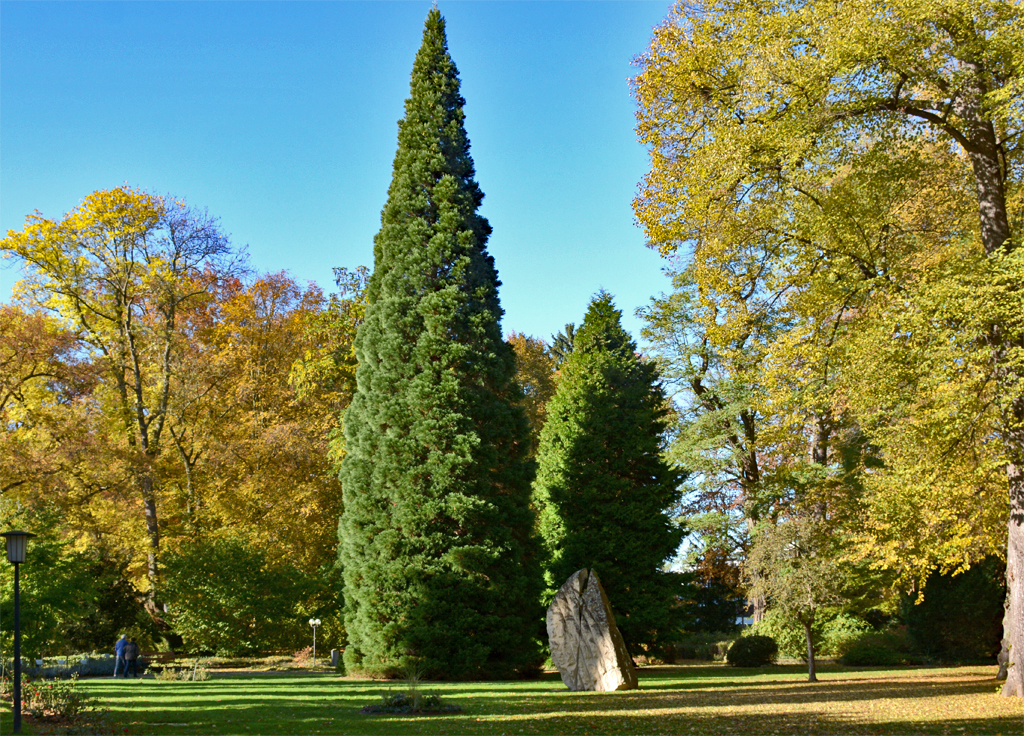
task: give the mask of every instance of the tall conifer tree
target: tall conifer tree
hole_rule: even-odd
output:
[[[555,396],[547,405],[548,417],[541,434],[534,497],[540,512],[540,528],[546,549],[546,573],[549,596],[576,570],[593,567],[604,585],[625,641],[633,651],[652,648],[671,628],[676,595],[682,590],[680,576],[662,570],[665,561],[677,551],[684,531],[672,522],[668,512],[680,499],[680,473],[672,469],[662,457],[662,442],[667,423],[667,404],[655,365],[638,357],[635,344],[621,325],[621,313],[614,307],[611,296],[603,291],[592,300],[582,326],[575,333],[572,349],[561,364],[561,376]]]
[[[431,675],[447,677],[513,676],[538,665],[537,627],[541,579],[530,494],[529,427],[517,401],[514,352],[501,338],[497,272],[485,246],[492,228],[476,211],[483,198],[470,156],[457,69],[448,52],[444,21],[436,7],[428,14],[399,131],[392,181],[374,248],[375,268],[368,286],[366,317],[357,334],[357,391],[345,416],[346,452],[341,471],[345,509],[339,528],[341,561],[344,569],[347,632],[346,666],[373,674],[386,674],[413,662]]]

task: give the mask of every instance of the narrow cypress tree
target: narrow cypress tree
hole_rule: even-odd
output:
[[[497,272],[485,246],[492,228],[476,211],[483,198],[469,153],[458,74],[447,48],[444,20],[435,8],[427,16],[422,45],[415,60],[388,195],[374,249],[375,265],[367,290],[367,312],[356,338],[357,390],[345,417],[346,451],[341,470],[345,508],[339,527],[340,559],[344,570],[347,632],[346,666],[372,674],[388,674],[412,662],[433,676],[453,678],[511,676],[539,665],[536,632],[542,583],[530,499],[529,427],[517,400],[514,353],[501,337]]]
[[[599,293],[593,300],[563,364],[556,394],[547,405],[548,419],[541,433],[534,497],[540,513],[540,528],[546,549],[546,574],[549,596],[576,570],[593,567],[604,586],[626,643],[633,650],[650,648],[672,625],[674,603],[682,584],[680,576],[664,571],[663,564],[677,549],[684,533],[668,516],[669,509],[681,499],[681,476],[662,459],[662,442],[667,423],[667,405],[655,365],[636,356],[636,345],[621,326],[621,315],[606,292]]]

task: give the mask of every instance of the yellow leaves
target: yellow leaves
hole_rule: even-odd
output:
[[[546,409],[547,402],[555,395],[555,361],[543,340],[514,332],[506,339],[516,353],[516,379],[523,391],[524,396],[522,404],[531,428],[532,450],[535,454],[538,445],[540,432],[547,416]]]
[[[719,236],[724,225],[763,198],[789,198],[790,188],[807,193],[867,145],[894,148],[921,131],[906,122],[906,108],[945,113],[963,83],[963,58],[982,58],[993,112],[1008,130],[1017,129],[1022,111],[1019,95],[1024,27],[1020,9],[1010,3],[916,0],[894,3],[816,0],[787,5],[711,1],[679,4],[654,34],[649,51],[638,59],[640,70],[632,85],[638,105],[637,134],[651,152],[651,168],[633,205],[648,238],[663,254],[672,254],[688,242]],[[951,127],[936,126],[928,133],[944,146],[951,144]],[[904,103],[898,110],[886,105],[897,95]],[[942,29],[959,24],[962,33]],[[1010,141],[1007,145],[1019,153],[1019,144]]]
[[[336,317],[317,287],[302,288],[283,273],[265,275],[248,284],[228,279],[194,318],[192,342],[185,349],[186,364],[180,372],[172,427],[201,451],[194,471],[197,488],[204,502],[198,522],[204,529],[233,528],[259,549],[282,545],[313,568],[332,559],[336,538],[332,521],[340,513],[341,491],[333,467],[343,451],[343,443],[328,443],[338,433],[339,415],[348,395],[339,376],[348,369],[347,364],[335,365],[336,352],[350,352],[354,330],[333,322]],[[310,524],[311,517],[322,521]]]
[[[150,231],[167,211],[163,199],[126,186],[111,190],[100,190],[89,195],[83,200],[82,204],[65,219],[65,223],[73,230],[81,233],[100,234],[111,242],[123,237],[139,236]]]
[[[22,260],[26,267],[26,278],[16,286],[18,297],[59,314],[70,325],[100,334],[104,331],[103,322],[116,321],[120,300],[123,308],[131,299],[132,282],[147,276],[146,261],[159,261],[150,257],[155,245],[152,240],[166,209],[161,199],[127,187],[96,192],[84,199],[81,205],[58,222],[36,213],[28,217],[25,228],[20,232],[10,231],[0,245],[0,254]],[[109,293],[111,285],[121,296]]]
[[[874,567],[893,570],[904,585],[925,579],[930,571],[938,567],[944,571],[957,571],[988,555],[1003,554],[1007,509],[1004,498],[1005,477],[997,458],[966,452],[943,455],[934,444],[912,441],[900,443],[890,440],[884,447],[887,464],[885,471],[868,474],[865,478],[864,504],[860,524],[852,533],[847,553],[850,559],[871,561]]]
[[[960,61],[970,57],[982,65],[997,136],[1018,128],[1023,109],[1014,97],[1023,69],[1024,21],[1018,4],[968,0],[907,0],[903,2],[809,0],[792,4],[710,0],[679,4],[655,34],[633,82],[639,139],[650,148],[651,166],[633,206],[638,220],[662,255],[679,255],[693,291],[688,317],[692,331],[731,379],[745,386],[757,421],[757,453],[766,480],[786,492],[845,493],[863,505],[855,551],[907,571],[938,564],[957,565],[997,549],[1004,509],[999,409],[1016,390],[1007,378],[996,393],[987,336],[995,324],[1007,334],[1024,335],[1024,259],[983,256],[974,173],[962,146],[964,126],[953,100],[974,73]],[[833,433],[829,465],[818,480],[806,480],[808,448],[823,416]],[[1011,165],[1005,182],[1011,229],[1019,230],[1024,192]],[[912,109],[951,112],[946,125],[927,126],[905,114]],[[1024,376],[1024,350],[1013,347],[1001,359],[1001,370]],[[858,459],[840,458],[843,440],[861,444]],[[1020,161],[1020,143],[1006,137],[1007,160]]]

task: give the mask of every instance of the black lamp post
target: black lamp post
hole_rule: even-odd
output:
[[[25,561],[27,544],[28,539],[37,535],[21,531],[11,531],[0,534],[6,538],[7,558],[14,566],[14,673],[13,696],[13,733],[21,733],[21,663],[20,640],[20,602],[19,579],[19,565]]]

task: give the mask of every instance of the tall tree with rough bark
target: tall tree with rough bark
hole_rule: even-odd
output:
[[[979,242],[999,305],[1020,303],[1020,280],[1004,275],[1019,273],[1022,158],[1022,91],[1024,87],[1024,23],[1019,4],[994,0],[903,0],[896,2],[809,0],[787,4],[712,0],[678,5],[656,32],[634,87],[640,104],[638,132],[652,150],[652,167],[634,207],[651,240],[667,255],[689,240],[699,249],[723,232],[771,232],[778,243],[803,208],[819,208],[818,195],[837,176],[880,152],[897,161],[905,150],[928,140],[940,148],[957,150],[969,164]],[[1008,593],[1004,651],[1005,696],[1024,696],[1024,667],[1019,666],[1024,637],[1024,345],[1018,309],[994,309],[978,338],[989,346],[1008,492],[1007,563]],[[862,280],[880,285],[897,276],[875,251],[871,260],[843,254]],[[821,270],[840,262],[818,250]]]
[[[339,526],[340,558],[344,571],[348,644],[344,658],[349,669],[373,673],[393,672],[411,664],[435,677],[511,676],[539,665],[537,633],[541,579],[530,494],[529,425],[520,407],[514,352],[501,337],[497,271],[485,245],[492,228],[477,212],[483,197],[470,155],[457,70],[448,52],[444,20],[435,8],[428,14],[399,131],[392,180],[374,247],[374,270],[367,289],[367,309],[356,339],[357,390],[345,417],[346,452],[340,473],[344,490],[344,512]]]
[[[534,496],[540,515],[540,530],[545,542],[548,592],[550,596],[575,572],[583,567],[596,570],[607,592],[626,643],[634,650],[649,650],[671,636],[676,598],[683,587],[680,577],[663,569],[665,562],[675,554],[684,532],[671,518],[680,498],[681,473],[664,460],[662,452],[669,411],[655,363],[638,356],[635,344],[620,324],[621,314],[614,306],[609,294],[595,296],[574,339],[574,348],[563,363],[556,393],[548,405],[548,419],[542,431]]]

